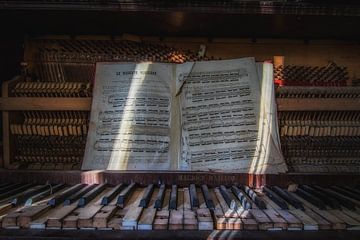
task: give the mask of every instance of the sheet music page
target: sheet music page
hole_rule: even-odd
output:
[[[260,118],[266,116],[265,112],[260,114],[260,110],[265,111],[264,107],[261,106],[262,100],[260,91],[261,87],[254,58],[245,58],[241,59],[188,63],[176,66],[176,87],[180,100],[182,134],[181,143],[181,155],[179,167],[184,170],[214,170],[256,173],[260,171],[273,172],[284,171],[282,155],[274,157],[280,162],[269,161],[269,153],[279,153],[276,143],[266,144],[277,138],[267,137],[264,145],[262,134],[269,134],[273,136],[268,130],[268,125],[259,127],[259,123],[265,124]],[[272,149],[267,149],[268,144]]]
[[[281,149],[279,130],[277,116],[277,110],[275,96],[275,91],[273,77],[273,65],[270,63],[257,63],[257,68],[260,90],[261,91],[259,124],[258,131],[258,139],[257,146],[258,158],[253,159],[249,173],[263,174],[265,173],[272,174],[286,172],[287,168]]]
[[[286,171],[286,165],[282,155],[278,131],[273,81],[271,64],[256,64],[254,58],[246,58],[232,60],[193,62],[178,65],[157,63],[99,63],[97,66],[89,131],[82,169],[117,170],[212,170],[253,173],[277,173]]]
[[[252,159],[256,158],[256,151],[260,95],[258,78],[254,58],[246,58],[242,59],[188,63],[176,66],[177,89],[181,89],[181,98],[182,148],[180,164],[180,169],[203,170],[225,170],[249,172]]]
[[[95,82],[91,115],[85,155],[82,167],[83,170],[96,169],[121,170],[148,170],[152,169],[159,170],[167,170],[171,168],[170,155],[170,139],[171,111],[172,91],[173,65],[156,63],[97,63]]]

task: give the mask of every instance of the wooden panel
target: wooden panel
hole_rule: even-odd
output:
[[[46,98],[38,97],[40,98],[34,97],[4,97],[0,99],[0,110],[7,111],[31,110],[54,111],[70,110],[87,111],[91,111],[91,106],[92,98]]]
[[[2,135],[3,143],[3,156],[0,161],[0,167],[4,167],[7,168],[9,167],[10,159],[10,129],[9,124],[10,126],[9,119],[9,112],[7,111],[3,111],[2,114],[2,121],[3,137]],[[2,96],[7,96],[8,92],[8,88],[6,83],[4,83],[2,87]],[[1,103],[0,105],[1,107]]]
[[[105,240],[122,239],[175,239],[229,239],[245,239],[243,240],[256,239],[260,240],[277,239],[285,240],[294,239],[322,240],[349,239],[358,239],[360,234],[355,231],[225,231],[221,230],[209,231],[204,230],[200,231],[196,230],[178,231],[159,230],[153,231],[92,231],[50,230],[43,231],[28,229],[21,229],[21,231],[14,229],[3,229],[1,233],[2,238],[6,239],[21,240],[25,239],[29,240],[48,239],[61,239],[65,240],[82,239],[101,239]]]
[[[278,111],[360,111],[360,99],[353,99],[349,98],[345,99],[323,99],[301,98],[294,98],[288,99],[282,98],[284,99],[277,99],[277,103]]]
[[[217,186],[222,184],[227,185],[231,185],[234,183],[245,184],[256,188],[266,185],[276,185],[284,187],[291,183],[314,184],[323,186],[334,185],[346,185],[352,187],[360,184],[360,174],[302,174],[298,173],[278,174],[265,174],[257,175],[242,173],[191,172],[181,171],[80,171],[76,170],[72,171],[58,171],[54,170],[50,171],[46,170],[39,171],[33,170],[0,170],[0,182],[30,182],[35,181],[39,183],[43,183],[47,181],[54,182],[60,182],[70,184],[85,183],[90,184],[106,182],[113,185],[121,183],[127,183],[136,182],[141,185],[145,186],[151,182],[156,182],[160,179],[165,184],[169,184],[176,183],[180,186],[187,186],[191,183],[198,185],[206,182],[209,187]]]
[[[10,123],[9,112],[7,111],[3,111],[2,114],[2,120],[3,136],[2,141],[3,139],[3,160],[0,159],[0,167],[8,168],[10,165],[11,152],[10,143]],[[9,81],[5,81],[2,85],[2,97],[8,97],[9,95],[9,89],[18,82],[22,80],[22,77],[18,76]],[[0,110],[2,110],[1,108],[2,104],[0,99]]]

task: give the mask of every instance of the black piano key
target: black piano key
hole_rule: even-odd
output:
[[[140,201],[139,206],[140,207],[147,207],[149,202],[154,189],[154,184],[149,184],[151,185],[148,185]]]
[[[27,184],[14,185],[14,188],[10,188],[12,189],[2,193],[0,193],[0,200],[6,199],[14,195],[21,193],[25,191],[29,188],[35,185],[33,183],[29,183]]]
[[[64,188],[66,185],[62,183],[52,186],[48,185],[48,188],[42,192],[39,193],[28,198],[25,203],[25,206],[30,206],[34,203],[41,200],[46,197]]]
[[[296,208],[297,209],[305,210],[303,204],[297,199],[292,196],[282,189],[276,186],[274,186],[273,185],[272,190],[276,193],[286,201]]]
[[[37,194],[44,191],[45,190],[49,188],[49,186],[47,185],[39,185],[32,188],[28,189],[20,194],[18,195],[10,201],[13,206],[24,204],[29,197]]]
[[[57,194],[51,199],[48,201],[48,205],[52,206],[56,206],[64,201],[69,196],[73,194],[86,186],[85,184],[77,184]]]
[[[359,196],[356,194],[350,191],[346,191],[348,190],[341,188],[343,187],[333,186],[329,188],[331,189],[350,198],[360,201],[360,196]]]
[[[165,195],[165,191],[166,189],[165,184],[162,184],[159,189],[159,192],[158,193],[155,201],[154,208],[159,209],[161,209],[163,204],[163,200]]]
[[[315,189],[324,193],[331,196],[331,197],[335,198],[339,201],[341,205],[346,207],[352,210],[355,210],[356,208],[356,204],[350,200],[346,198],[342,195],[335,192],[331,190],[327,189],[317,186],[313,186]]]
[[[243,193],[240,189],[235,186],[232,186],[231,189],[235,196],[239,199],[242,206],[245,210],[251,209],[252,207],[251,202],[249,202],[245,195],[245,193]]]
[[[176,210],[177,208],[177,185],[173,184],[175,185],[172,185],[172,188],[169,201],[169,209],[172,210]]]
[[[65,205],[69,205],[77,200],[82,196],[93,189],[97,186],[99,185],[97,184],[91,184],[93,185],[88,185],[81,189],[80,191],[76,192],[65,199],[64,204]]]
[[[237,205],[235,200],[229,193],[227,189],[224,185],[221,185],[220,188],[220,192],[224,199],[228,205],[230,209],[235,210],[237,210]]]
[[[348,191],[353,192],[353,193],[358,195],[359,197],[360,195],[360,190],[358,190],[355,188],[351,188],[346,186],[342,186],[342,188],[346,189]]]
[[[78,207],[83,207],[96,197],[99,194],[105,190],[108,185],[107,183],[102,183],[104,184],[100,184],[96,187],[81,197],[78,202]]]
[[[8,191],[12,191],[14,189],[22,186],[23,185],[25,184],[21,183],[12,183],[14,184],[10,184],[5,186],[1,188],[0,189],[0,197],[3,193],[4,194]]]
[[[317,207],[322,210],[326,209],[325,204],[322,200],[308,192],[303,190],[304,189],[298,188],[297,188],[295,192],[296,194],[304,199]]]
[[[0,200],[7,198],[13,195],[14,195],[14,191],[15,189],[19,189],[18,192],[20,192],[25,189],[22,187],[25,186],[30,187],[34,185],[33,183],[32,185],[20,183],[15,183],[4,187],[0,189]],[[8,193],[9,192],[11,193]]]
[[[318,191],[307,185],[301,185],[298,187],[305,191],[313,195],[318,198],[325,204],[331,207],[332,208],[336,209],[340,209],[340,203],[337,199],[330,197],[332,196],[327,195],[322,192]]]
[[[104,196],[101,201],[101,205],[108,205],[116,196],[117,195],[118,195],[125,186],[123,183],[118,184],[117,186],[113,187],[113,189]]]
[[[191,207],[194,208],[198,208],[199,206],[199,200],[197,196],[197,192],[195,184],[190,184],[189,192],[190,194],[190,199]]]
[[[136,184],[135,183],[131,183],[131,184],[127,186],[124,190],[122,190],[117,199],[117,205],[122,206],[124,206],[127,199],[130,195],[132,191],[133,191]]]
[[[4,187],[6,187],[12,184],[10,183],[1,183],[0,185],[0,189]]]
[[[215,210],[215,205],[212,198],[211,197],[209,190],[206,184],[203,184],[201,187],[207,207],[208,208],[213,210],[214,208]]]
[[[261,209],[266,209],[266,203],[258,196],[257,195],[251,188],[245,185],[244,187],[243,185],[243,188],[245,192],[257,206]]]
[[[274,202],[280,207],[284,210],[288,210],[288,206],[286,202],[279,196],[269,188],[265,186],[263,188],[263,193],[264,191],[266,195]]]

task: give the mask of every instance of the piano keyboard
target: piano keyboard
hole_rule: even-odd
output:
[[[276,186],[265,186],[261,189],[253,189],[247,186],[224,186],[210,187],[206,185],[196,186],[192,184],[182,187],[175,185],[170,186],[150,184],[144,187],[134,183],[128,184],[121,183],[115,186],[107,184],[80,184],[69,186],[62,184],[51,184],[40,185],[32,183],[0,183],[0,226],[5,229],[16,229],[20,228],[35,229],[71,229],[132,230],[325,230],[329,229],[344,230],[360,230],[360,188],[354,188],[334,186],[326,187],[303,185],[291,185],[287,190]]]

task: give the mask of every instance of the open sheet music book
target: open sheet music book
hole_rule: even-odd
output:
[[[279,173],[287,170],[281,151],[278,131],[273,81],[273,69],[271,63],[255,63],[254,58],[197,62],[179,64],[149,63],[97,63],[90,126],[82,169],[132,170],[207,170],[255,173]]]

